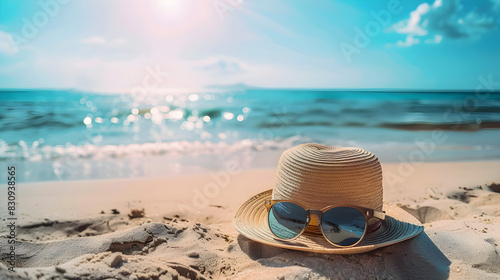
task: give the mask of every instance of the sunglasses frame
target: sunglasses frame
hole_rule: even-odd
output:
[[[368,208],[345,204],[338,204],[327,206],[321,209],[312,209],[308,208],[301,204],[293,201],[287,200],[279,200],[265,199],[265,206],[267,209],[267,220],[268,226],[271,232],[274,236],[280,240],[286,241],[293,240],[304,234],[311,221],[311,215],[315,215],[317,219],[318,226],[323,237],[331,244],[337,247],[345,248],[348,247],[353,247],[362,241],[366,234],[368,229],[368,221],[372,218],[378,218],[380,221],[385,220],[385,211],[377,211]],[[358,241],[354,244],[346,246],[339,245],[332,242],[327,238],[323,230],[321,223],[321,219],[323,214],[327,211],[334,208],[338,208],[339,207],[346,207],[353,208],[361,212],[365,218],[365,226],[363,234]],[[285,202],[294,204],[303,208],[307,215],[307,220],[305,225],[301,232],[294,237],[289,239],[284,239],[279,237],[274,234],[270,228],[269,221],[269,214],[271,207],[280,202]]]

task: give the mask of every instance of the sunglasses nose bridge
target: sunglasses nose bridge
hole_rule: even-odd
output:
[[[308,215],[310,218],[310,222],[314,225],[318,224],[319,226],[319,222],[321,218],[323,213],[319,210],[307,209],[306,211]]]

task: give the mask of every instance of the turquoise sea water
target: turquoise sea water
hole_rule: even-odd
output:
[[[22,170],[23,181],[63,180],[155,176],[221,169],[229,159],[237,160],[243,168],[274,167],[282,151],[298,143],[313,142],[336,146],[357,146],[373,151],[383,162],[395,162],[407,160],[417,151],[421,151],[422,161],[473,160],[500,159],[500,93],[452,92],[407,92],[247,89],[223,92],[210,90],[186,93],[159,94],[143,97],[126,94],[105,94],[63,90],[0,90],[0,165],[15,164]]]

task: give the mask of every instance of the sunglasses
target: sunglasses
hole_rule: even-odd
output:
[[[338,247],[351,247],[357,245],[364,237],[368,233],[374,232],[381,226],[381,222],[385,219],[385,212],[381,212],[366,208],[348,205],[338,205],[328,206],[320,210],[310,209],[304,207],[296,203],[284,200],[266,200],[265,203],[268,213],[268,224],[273,235],[282,240],[291,240],[296,238],[305,232],[311,221],[311,215],[316,216],[319,230],[316,234],[321,233],[326,239],[330,243]],[[368,221],[372,218],[376,218],[381,219],[376,223],[368,226]]]

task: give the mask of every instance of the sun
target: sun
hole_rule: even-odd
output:
[[[159,7],[171,12],[179,11],[180,8],[181,10],[182,2],[181,0],[157,0],[158,4]]]
[[[164,39],[189,33],[190,30],[198,28],[208,21],[213,14],[212,5],[207,1],[183,0],[156,0],[142,2],[134,6],[134,12],[138,16],[137,20],[141,23],[141,28],[146,32],[154,34],[155,38],[162,38]]]

